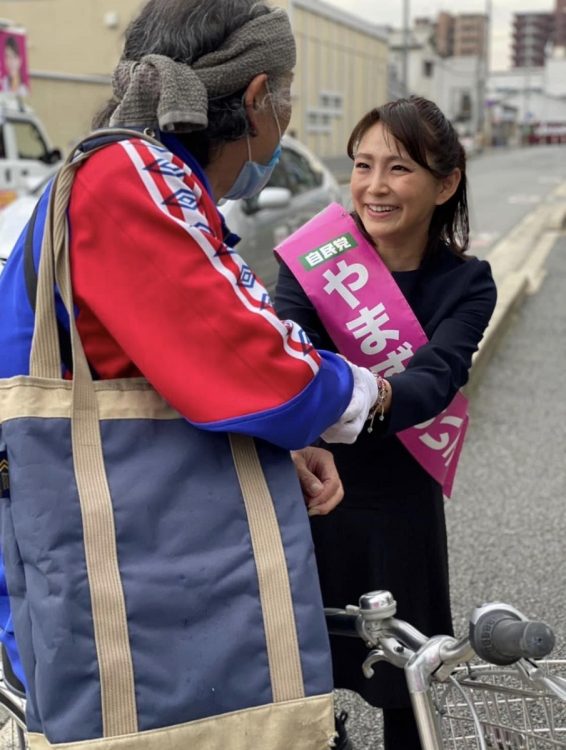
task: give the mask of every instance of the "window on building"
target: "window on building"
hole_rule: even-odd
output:
[[[434,68],[434,63],[431,61],[426,60],[424,61],[423,62],[423,73],[424,77],[430,78],[433,76]]]
[[[311,109],[307,111],[307,132],[312,133],[331,133],[331,119],[329,114],[323,110],[319,109]]]
[[[335,116],[341,116],[343,108],[343,96],[341,93],[324,91],[319,93],[319,100],[321,109],[325,109]]]

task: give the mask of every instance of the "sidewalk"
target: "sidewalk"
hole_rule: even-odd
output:
[[[469,396],[474,392],[486,364],[492,355],[498,343],[505,334],[510,316],[524,300],[527,294],[536,291],[544,275],[544,267],[548,256],[561,231],[566,229],[566,182],[557,186],[537,208],[526,215],[520,223],[491,250],[486,259],[489,261],[498,291],[497,305],[479,350],[475,356],[469,382],[466,390]]]

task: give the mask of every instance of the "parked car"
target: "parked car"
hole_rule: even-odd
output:
[[[255,198],[233,201],[226,201],[220,208],[231,231],[243,238],[237,249],[269,289],[273,288],[277,273],[277,264],[273,255],[273,248],[287,236],[331,202],[340,202],[341,197],[339,185],[332,174],[312,152],[295,139],[285,135],[282,142],[282,156],[266,188]],[[0,211],[0,267],[5,262],[54,170],[51,171],[35,188]]]
[[[0,209],[24,195],[48,174],[52,171],[51,166],[61,162],[61,153],[59,149],[53,148],[43,125],[32,109],[11,95],[0,93]]]

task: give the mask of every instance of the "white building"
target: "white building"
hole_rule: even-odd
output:
[[[481,106],[485,85],[484,60],[475,56],[441,58],[437,53],[433,44],[433,29],[432,22],[428,23],[421,21],[410,33],[406,45],[403,31],[389,30],[390,61],[395,70],[395,79],[402,83],[406,54],[407,84],[408,93],[425,97],[435,102],[445,114],[457,127],[461,134],[472,135],[482,130],[483,110]]]
[[[566,47],[559,47],[554,49],[553,53],[547,60],[544,69],[544,79],[543,84],[545,93],[549,96],[558,97],[566,97]]]
[[[517,134],[525,140],[558,136],[566,136],[566,56],[563,48],[556,48],[546,62],[544,67],[535,67],[515,68],[511,70],[491,73],[488,80],[487,99],[490,125],[496,134],[500,123],[498,116],[502,108],[514,109]]]

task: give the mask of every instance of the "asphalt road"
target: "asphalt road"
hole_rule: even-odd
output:
[[[566,658],[566,394],[563,374],[566,370],[566,307],[564,300],[566,289],[566,236],[561,236],[547,260],[547,275],[538,292],[525,301],[484,372],[471,402],[471,423],[452,498],[447,504],[452,598],[455,632],[462,635],[467,629],[467,616],[474,604],[497,600],[511,603],[529,617],[544,620],[553,627],[556,637],[555,658]],[[339,703],[350,710],[349,729],[357,750],[378,750],[381,746],[379,738],[379,711],[367,707],[361,700],[341,691]]]
[[[473,254],[483,257],[496,242],[504,236],[531,210],[550,194],[557,185],[566,180],[566,145],[542,145],[512,149],[492,149],[470,160],[468,169],[471,235],[472,239],[471,248]]]

